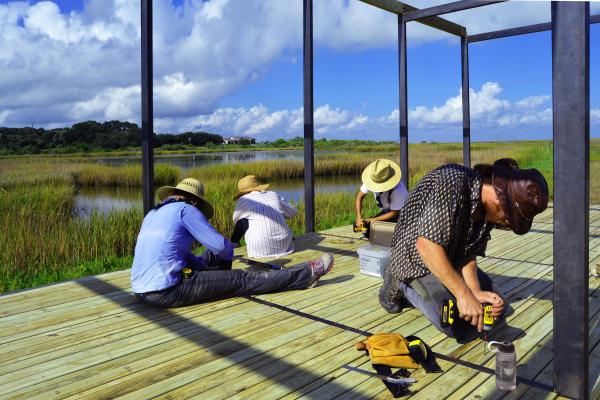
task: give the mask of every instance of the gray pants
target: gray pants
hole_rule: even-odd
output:
[[[409,283],[400,282],[399,286],[400,290],[408,302],[415,308],[419,309],[428,320],[440,331],[455,339],[460,343],[466,343],[476,338],[479,334],[476,327],[456,315],[454,324],[449,327],[442,327],[441,322],[441,313],[443,304],[445,300],[452,299],[456,305],[456,299],[441,283],[433,274],[429,274],[423,277],[415,279]],[[494,286],[489,276],[482,271],[478,269],[478,277],[481,289],[485,291],[492,291],[503,297],[498,288]]]
[[[284,290],[304,289],[308,287],[311,279],[311,270],[307,262],[284,270],[277,270],[265,272],[256,272],[237,269],[231,270],[195,271],[191,277],[181,280],[177,285],[157,292],[141,293],[136,294],[139,300],[149,305],[162,308],[179,307],[199,303],[206,300],[228,297],[268,293]]]

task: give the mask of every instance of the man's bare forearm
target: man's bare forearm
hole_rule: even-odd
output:
[[[467,285],[473,293],[481,291],[481,289],[477,272],[478,267],[475,259],[471,257],[467,262],[462,269],[462,275]]]
[[[462,276],[455,270],[449,260],[443,247],[423,237],[418,237],[416,247],[420,256],[426,266],[455,297],[461,297],[465,292],[470,290]]]
[[[365,196],[363,192],[359,190],[356,195],[355,200],[355,204],[356,220],[360,220],[362,219],[361,214],[362,203]]]
[[[392,219],[397,217],[399,212],[397,211],[390,211],[386,213],[376,217],[370,218],[369,217],[369,221],[388,221]]]

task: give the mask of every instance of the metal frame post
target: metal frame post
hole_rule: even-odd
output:
[[[313,141],[314,137],[313,98],[313,20],[312,16],[313,12],[312,0],[303,0],[303,69],[304,101],[304,192],[305,214],[305,232],[315,232],[314,186],[314,145]]]
[[[552,2],[553,128],[554,152],[554,244],[554,387],[561,395],[579,399],[589,399],[588,319],[589,315],[589,152],[589,131],[590,127],[589,100],[589,2]]]
[[[152,12],[152,0],[141,0],[141,76],[142,132],[142,170],[143,192],[143,202],[144,214],[147,214],[154,205],[154,187],[153,132],[153,73]]]
[[[470,102],[469,75],[468,52],[468,43],[465,37],[461,37],[461,57],[462,79],[462,106],[463,128],[463,162],[464,166],[469,167],[471,166],[471,154],[470,121]]]
[[[409,184],[408,139],[408,126],[407,71],[407,52],[406,23],[403,18],[403,14],[398,14],[398,31],[399,65],[399,135],[400,155],[401,179],[408,190]]]

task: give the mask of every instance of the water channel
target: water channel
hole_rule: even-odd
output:
[[[142,206],[142,188],[112,187],[84,187],[79,189],[78,193],[75,197],[74,214],[80,218],[88,218],[94,211],[105,215],[117,210],[126,210]],[[207,153],[191,155],[178,155],[166,157],[155,157],[155,163],[166,163],[186,169],[211,164],[249,162],[253,161],[282,159],[293,160],[302,160],[304,154],[300,151],[258,151],[254,152],[216,153]],[[321,176],[315,178],[315,193],[346,191],[354,192],[359,188],[360,177],[346,176]],[[280,181],[271,181],[269,189],[277,192],[288,201],[298,201],[304,198],[304,184],[303,179],[289,179]],[[107,157],[95,159],[96,162],[108,165],[124,165],[142,162],[139,158],[125,157]]]
[[[296,150],[268,150],[266,151],[253,151],[221,152],[186,154],[162,155],[155,156],[154,160],[155,164],[168,164],[186,169],[215,164],[241,163],[258,161],[279,160],[303,161],[303,152]],[[132,164],[141,164],[141,157],[103,157],[101,158],[91,158],[90,161],[94,161],[105,165],[116,166]]]

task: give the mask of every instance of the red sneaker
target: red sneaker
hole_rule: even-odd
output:
[[[334,263],[334,256],[330,253],[326,253],[321,257],[316,259],[309,262],[309,266],[311,270],[311,279],[310,283],[308,287],[311,288],[316,286],[320,278],[328,273],[332,270]]]

